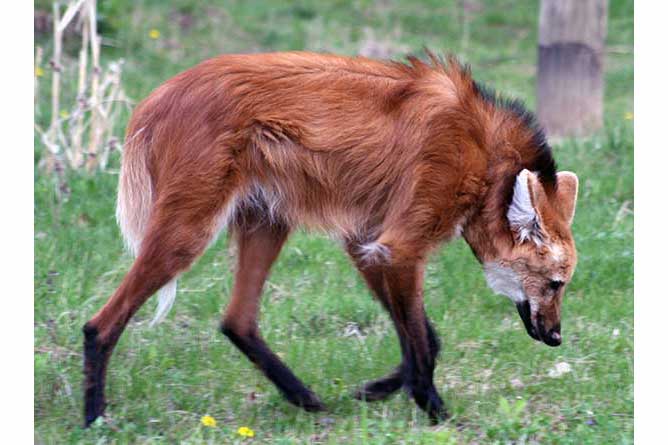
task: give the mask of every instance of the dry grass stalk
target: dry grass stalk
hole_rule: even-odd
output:
[[[72,0],[61,19],[59,3],[54,3],[54,53],[51,65],[53,70],[52,83],[51,124],[46,132],[36,125],[36,129],[48,151],[45,163],[47,171],[61,171],[66,163],[70,168],[77,169],[85,167],[89,172],[106,168],[110,152],[118,147],[118,141],[113,134],[120,110],[120,104],[130,104],[123,91],[120,83],[123,61],[111,62],[104,72],[100,67],[100,52],[101,38],[97,35],[96,20],[96,0]],[[61,82],[65,73],[62,63],[62,41],[63,31],[73,23],[78,14],[82,37],[78,60],[78,70],[69,70],[78,74],[76,99],[72,108],[63,109],[61,102]],[[41,53],[36,54],[36,67],[41,57]],[[36,96],[38,91],[36,78],[35,92]]]
[[[52,110],[51,121],[48,132],[48,140],[51,143],[46,143],[46,138],[43,139],[48,150],[48,156],[46,160],[46,167],[47,171],[53,171],[60,164],[59,157],[60,147],[55,143],[59,130],[59,122],[58,122],[60,106],[60,75],[62,67],[61,62],[62,38],[62,31],[58,25],[60,21],[60,6],[58,2],[54,2],[53,6],[54,34],[54,52],[50,63],[53,71],[52,77],[51,106]]]
[[[77,0],[70,2],[70,3],[61,21],[57,25],[60,29],[61,34],[76,15],[79,10],[82,6],[87,0]]]
[[[78,75],[77,102],[80,108],[85,107],[87,101],[85,96],[86,90],[88,59],[89,23],[85,18],[82,22],[82,43],[79,55],[79,71]],[[84,131],[84,124],[83,113],[76,113],[73,117],[72,125],[73,129],[72,144],[73,157],[72,162],[74,168],[78,168],[84,163],[84,157],[82,140]]]
[[[104,125],[101,131],[102,140],[108,141],[104,146],[99,158],[99,166],[102,170],[106,169],[109,155],[112,151],[118,148],[118,139],[113,135],[114,125],[117,120],[121,108],[115,105],[122,103],[129,104],[130,102],[121,87],[121,79],[122,65],[123,61],[110,64],[104,83],[103,81],[102,97],[106,99],[100,104],[100,112],[103,118]]]
[[[35,70],[34,83],[34,101],[35,111],[38,116],[40,113],[38,98],[39,96],[39,78],[42,74],[42,67],[41,69],[43,54],[43,49],[41,46],[37,46],[35,52],[35,59],[34,66]]]
[[[92,62],[91,87],[91,106],[92,110],[90,134],[90,142],[88,151],[87,168],[90,171],[94,170],[98,164],[97,155],[97,150],[101,137],[100,131],[101,127],[99,108],[99,94],[100,68],[99,63],[100,43],[100,39],[97,34],[96,19],[96,1],[91,1],[88,3],[89,23],[91,38],[90,38]]]

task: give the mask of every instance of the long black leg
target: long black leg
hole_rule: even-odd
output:
[[[347,251],[374,296],[391,315],[387,291],[383,275],[383,270],[381,266],[364,264],[363,260],[358,253],[358,244],[354,242],[349,242],[346,246]],[[354,398],[368,402],[385,400],[400,389],[403,385],[403,379],[402,364],[400,364],[391,373],[378,379],[366,383],[354,393]]]
[[[312,412],[325,410],[325,407],[315,394],[308,389],[277,356],[273,353],[262,339],[253,334],[249,334],[244,336],[240,336],[231,329],[223,327],[222,331],[232,342],[243,353],[264,373],[267,378],[273,382],[289,402],[306,410]]]
[[[407,391],[414,399],[420,408],[427,412],[433,422],[437,422],[448,417],[441,398],[438,394],[433,383],[433,374],[436,363],[436,356],[438,352],[438,342],[435,334],[425,315],[422,296],[422,287],[423,265],[418,263],[413,265],[391,266],[386,268],[385,277],[389,297],[388,301],[395,326],[399,335],[403,358],[401,369],[403,374],[403,384]]]
[[[249,223],[249,227],[236,227],[236,235],[239,248],[238,266],[231,301],[226,311],[221,329],[237,348],[247,356],[278,388],[288,401],[309,411],[323,410],[324,406],[315,394],[309,390],[269,348],[261,337],[257,324],[257,317],[262,289],[271,267],[288,235],[289,231],[284,226],[268,226]],[[248,220],[253,215],[246,215]]]
[[[381,265],[367,265],[360,257],[357,252],[357,245],[353,242],[346,244],[346,249],[374,295],[389,313],[396,326],[398,322],[392,309],[391,298],[385,276],[390,269]],[[403,360],[392,372],[383,377],[366,383],[354,394],[357,399],[370,402],[384,400],[396,392],[404,386],[407,370],[410,366],[406,361],[407,355],[403,353]],[[434,364],[440,349],[440,344],[437,336],[423,309],[422,314],[427,338],[430,360]],[[403,351],[409,350],[410,346],[398,330],[399,338]]]

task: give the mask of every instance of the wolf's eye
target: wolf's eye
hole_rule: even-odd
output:
[[[564,282],[559,280],[551,280],[549,283],[550,290],[551,289],[555,291],[559,290],[564,284]]]

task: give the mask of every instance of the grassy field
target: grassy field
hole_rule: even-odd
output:
[[[325,415],[309,415],[284,402],[273,386],[217,331],[220,314],[229,298],[234,260],[223,236],[181,280],[176,306],[163,324],[149,329],[153,300],[132,320],[111,361],[108,380],[109,422],[82,430],[81,366],[82,325],[109,297],[130,265],[114,220],[117,157],[109,171],[95,176],[68,175],[69,198],[58,201],[53,182],[36,168],[43,149],[36,141],[35,228],[35,440],[39,443],[239,443],[248,441],[282,443],[631,443],[633,439],[633,1],[611,0],[606,65],[606,126],[600,134],[586,140],[558,142],[553,149],[560,168],[576,171],[582,185],[573,229],[579,253],[578,268],[563,305],[563,346],[551,349],[528,338],[510,301],[491,294],[471,252],[461,239],[443,248],[431,259],[426,280],[426,307],[444,344],[434,379],[454,418],[435,428],[403,393],[377,405],[358,402],[351,395],[358,384],[386,373],[399,362],[399,347],[389,319],[373,299],[338,245],[320,234],[296,233],[282,252],[264,294],[261,327],[269,343],[330,408]],[[293,2],[219,1],[202,8],[193,0],[100,1],[100,27],[105,38],[103,61],[125,58],[124,87],[138,101],[167,78],[207,57],[226,52],[303,49],[400,57],[425,45],[438,52],[452,51],[471,64],[475,77],[534,106],[538,2],[468,1],[465,12],[455,0]],[[48,122],[48,97],[40,98],[39,123]],[[569,363],[571,371],[557,377],[551,372],[559,362]],[[217,427],[208,429],[199,422],[205,414],[217,419]],[[255,431],[252,440],[236,434],[243,425]],[[48,36],[37,34],[36,43],[49,46]],[[161,32],[157,39],[148,38],[151,28]],[[74,40],[65,44],[74,55]]]

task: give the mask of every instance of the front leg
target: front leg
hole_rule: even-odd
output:
[[[382,265],[368,264],[364,259],[358,244],[350,240],[346,245],[346,250],[371,291],[376,298],[389,313],[393,317],[390,301],[390,296],[384,275],[386,267]],[[381,378],[368,382],[355,392],[354,397],[359,400],[370,402],[385,400],[404,386],[404,370],[407,365],[403,361],[389,374]],[[440,348],[440,344],[437,336],[431,324],[424,313],[423,315],[428,339],[430,356],[432,361],[436,361]],[[399,341],[403,341],[400,336]]]
[[[410,265],[390,266],[385,268],[384,275],[389,297],[388,305],[400,340],[403,358],[401,369],[403,376],[403,385],[416,402],[420,408],[427,412],[433,422],[437,422],[448,417],[442,399],[438,394],[433,383],[433,374],[435,367],[438,350],[438,341],[425,315],[423,303],[422,286],[424,262],[420,261]]]
[[[346,246],[346,250],[353,260],[358,270],[366,282],[373,294],[386,310],[390,311],[388,293],[384,282],[383,271],[381,266],[365,264],[360,254],[358,245],[350,241]],[[395,370],[388,375],[376,380],[367,383],[361,388],[355,392],[354,396],[356,399],[369,402],[385,400],[397,391],[403,386],[403,375],[402,368],[403,364],[400,364]]]
[[[369,402],[385,400],[401,388],[404,382],[404,377],[401,364],[396,369],[386,376],[379,379],[368,382],[361,388],[355,392],[354,397],[359,400]]]
[[[405,364],[403,360],[397,368],[387,375],[381,378],[368,382],[361,388],[355,392],[354,397],[359,400],[370,402],[385,400],[386,399],[404,386],[404,368]],[[436,334],[425,313],[425,326],[427,333],[429,344],[429,352],[432,360],[435,362],[440,349],[440,343]]]

